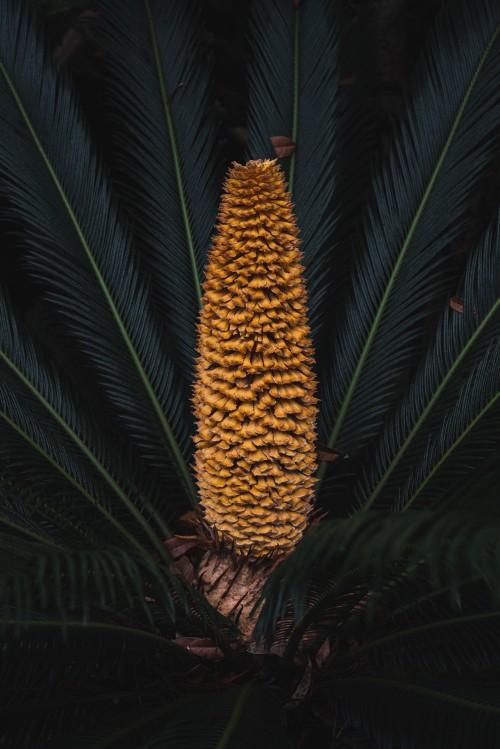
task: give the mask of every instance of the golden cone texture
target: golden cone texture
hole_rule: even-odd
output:
[[[306,292],[296,222],[282,172],[275,160],[233,165],[228,175],[218,217],[217,231],[208,259],[198,331],[199,337],[194,402],[197,424],[195,469],[206,521],[236,552],[254,557],[289,554],[303,535],[312,506],[315,463],[316,380],[312,370],[313,354],[306,310]]]

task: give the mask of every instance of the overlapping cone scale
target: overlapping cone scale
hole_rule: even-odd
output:
[[[313,355],[306,309],[306,293],[297,228],[283,175],[275,161],[252,161],[243,166],[233,165],[227,178],[218,218],[217,232],[209,256],[198,330],[199,337],[194,402],[197,423],[195,468],[205,520],[229,546],[233,546],[236,552],[254,557],[289,554],[305,531],[312,505],[315,463],[316,380],[313,371]]]

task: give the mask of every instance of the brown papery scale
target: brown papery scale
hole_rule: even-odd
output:
[[[245,166],[234,164],[227,177],[218,218],[217,231],[209,254],[199,323],[194,402],[197,423],[195,468],[205,522],[228,549],[249,558],[284,557],[292,551],[304,533],[312,508],[314,482],[317,404],[313,353],[306,309],[307,298],[296,221],[281,169],[274,160],[250,161]]]

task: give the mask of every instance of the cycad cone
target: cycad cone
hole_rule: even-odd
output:
[[[306,292],[296,223],[283,175],[275,161],[256,161],[232,166],[226,181],[218,218],[217,232],[209,256],[198,330],[199,336],[194,403],[198,426],[196,438],[196,473],[205,520],[236,553],[252,557],[283,556],[291,552],[302,536],[312,507],[315,461],[316,380],[312,370],[313,356],[306,310]]]

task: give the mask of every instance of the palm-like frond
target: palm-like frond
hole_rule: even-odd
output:
[[[251,683],[240,687],[235,687],[207,695],[190,695],[175,701],[165,701],[160,691],[142,708],[130,709],[128,714],[110,720],[101,727],[87,732],[85,738],[75,734],[71,739],[49,744],[56,749],[116,749],[132,742],[137,749],[159,749],[166,746],[200,749],[244,749],[256,745],[264,749],[291,749],[293,745],[286,736],[281,718],[282,703],[278,691]]]
[[[215,219],[221,179],[220,161],[216,160],[216,130],[207,113],[208,63],[203,59],[195,33],[196,7],[192,2],[165,2],[150,0],[140,3],[128,1],[118,8],[114,0],[104,0],[97,3],[102,15],[99,38],[104,47],[109,101],[116,152],[117,185],[132,223],[133,234],[145,269],[149,276],[162,327],[166,330],[177,356],[186,385],[184,397],[189,397],[195,349],[195,325],[201,298],[201,283],[204,261]]]
[[[2,722],[5,739],[19,747],[44,745],[48,739],[73,733],[81,727],[91,728],[101,719],[118,711],[121,722],[127,721],[137,705],[137,686],[146,680],[154,679],[157,691],[168,703],[179,697],[181,677],[196,665],[196,658],[164,637],[145,630],[124,616],[123,623],[95,620],[91,615],[86,622],[66,621],[63,634],[59,620],[40,617],[28,620],[21,635],[14,636],[16,623],[2,621],[0,625],[10,644],[6,648],[6,668],[2,670],[2,691],[9,697],[2,706]],[[136,682],[135,688],[130,689],[129,678],[130,670],[135,674]],[[28,709],[31,717],[27,723],[20,718]]]
[[[500,666],[500,652],[498,647],[500,620],[500,611],[496,610],[470,614],[457,611],[456,617],[450,616],[442,619],[434,618],[432,622],[410,626],[406,628],[399,627],[397,631],[371,638],[343,658],[339,658],[338,663],[339,668],[344,668],[354,661],[366,660],[367,656],[377,669],[384,669],[388,667],[425,670],[433,674],[469,673]]]
[[[173,381],[173,368],[160,327],[151,309],[147,286],[140,278],[130,241],[124,231],[104,174],[95,157],[69,87],[56,79],[54,72],[44,59],[43,50],[34,27],[20,7],[9,1],[1,9],[0,87],[2,128],[6,133],[0,148],[0,164],[12,211],[29,228],[30,266],[48,287],[50,297],[67,320],[97,372],[102,386],[137,448],[143,456],[161,469],[160,476],[172,477],[172,464],[187,493],[194,497],[194,485],[186,463],[188,444],[184,403]],[[22,171],[18,159],[18,153],[24,154]],[[38,76],[31,75],[34,66],[39,72]]]
[[[175,520],[196,497],[190,470],[190,390],[201,282],[220,180],[215,128],[208,115],[208,79],[195,0],[97,0],[92,51],[106,123],[106,169],[96,154],[77,102],[79,86],[55,75],[28,11],[40,3],[0,2],[0,210],[44,299],[29,309],[0,296],[0,628],[4,642],[0,743],[25,749],[121,747],[287,747],[301,740],[321,746],[315,732],[335,747],[494,747],[499,727],[500,620],[498,487],[499,343],[499,216],[463,261],[455,255],[483,176],[499,143],[500,8],[491,0],[445,2],[408,88],[401,119],[375,169],[371,198],[366,198],[367,157],[373,145],[361,95],[370,78],[342,87],[346,3],[255,1],[252,11],[248,148],[252,158],[274,157],[270,136],[289,135],[297,147],[284,163],[301,231],[318,358],[322,439],[351,453],[349,460],[336,462],[317,500],[334,518],[319,520],[267,581],[255,634],[276,646],[267,653],[256,642],[250,650],[189,581],[217,551],[204,552],[208,539],[173,537]],[[448,307],[452,293],[464,298],[463,313]],[[233,586],[248,561],[240,559]]]
[[[295,3],[263,2],[252,3],[251,31],[252,55],[248,73],[249,94],[248,150],[251,158],[274,158],[276,154],[271,142],[273,136],[288,136],[297,146],[291,156],[279,159],[288,179],[300,231],[308,289],[308,307],[319,369],[330,373],[332,331],[337,325],[352,265],[350,237],[358,219],[358,213],[369,189],[369,162],[374,143],[373,124],[365,110],[370,73],[363,69],[354,84],[343,87],[341,80],[342,55],[346,50],[351,64],[353,48],[360,55],[360,39],[350,40],[341,4],[337,2]],[[366,35],[371,42],[371,29]]]
[[[342,715],[355,725],[363,727],[379,746],[389,749],[396,747],[408,748],[418,746],[439,749],[446,745],[466,747],[480,746],[486,749],[494,749],[497,743],[500,726],[500,709],[498,705],[498,687],[486,679],[470,681],[463,685],[434,679],[416,680],[405,678],[368,675],[344,679],[333,682],[328,686],[339,695],[337,703]]]
[[[138,486],[147,491],[147,483],[126,470],[118,450],[118,460],[114,461],[109,449],[112,437],[98,413],[83,402],[75,388],[69,381],[63,383],[53,368],[43,361],[42,351],[36,349],[28,333],[17,325],[13,311],[5,297],[0,302],[0,369],[2,373],[0,419],[1,431],[4,436],[0,450],[0,464],[5,475],[18,475],[21,470],[26,481],[31,476],[34,484],[40,482],[43,474],[46,485],[51,484],[54,492],[58,485],[86,499],[90,506],[108,518],[109,524],[135,548],[138,544],[129,530],[117,522],[109,508],[118,503],[126,510],[131,524],[153,544],[158,545],[158,540],[136,505],[141,497]],[[165,524],[161,523],[162,530],[166,530]]]
[[[282,163],[287,168],[289,186],[299,223],[308,285],[309,311],[313,333],[317,335],[321,320],[322,300],[326,292],[324,278],[330,263],[334,261],[332,252],[334,244],[333,232],[337,216],[331,209],[336,186],[336,147],[338,139],[339,33],[340,4],[323,1],[295,7],[293,3],[262,0],[253,4],[252,36],[254,58],[249,73],[249,153],[251,158],[276,158],[270,138],[274,136],[288,136],[297,146],[296,151]]]
[[[182,597],[188,610],[187,600],[181,579],[170,573],[145,553],[132,553],[116,547],[79,549],[69,549],[47,542],[22,539],[16,534],[2,533],[2,572],[0,576],[0,588],[3,605],[11,607],[13,618],[20,620],[38,606],[39,610],[54,611],[63,621],[70,611],[79,610],[83,619],[87,618],[91,606],[103,607],[116,605],[117,600],[122,599],[130,606],[137,601],[148,614],[146,595],[157,597],[173,622],[175,606],[173,602],[173,593]]]
[[[346,590],[356,590],[359,585],[358,601],[370,591],[376,591],[404,564],[405,576],[418,576],[425,567],[432,573],[432,584],[457,590],[462,580],[472,575],[484,577],[498,597],[498,529],[496,516],[461,512],[449,508],[438,515],[436,510],[416,510],[388,515],[371,512],[362,513],[346,519],[326,521],[307,535],[292,554],[272,575],[264,592],[265,602],[257,631],[271,633],[277,621],[285,615],[290,601],[294,602],[296,613],[299,617],[304,613],[308,583],[312,576],[327,572],[332,581],[327,598],[322,600],[311,620],[318,620],[328,604]]]
[[[340,444],[351,452],[361,448],[379,432],[387,411],[397,398],[402,374],[415,352],[425,327],[429,306],[442,299],[449,283],[443,266],[451,243],[461,229],[458,220],[466,211],[482,171],[494,152],[500,114],[497,80],[498,58],[500,52],[498,7],[490,2],[470,4],[457,0],[443,9],[411,85],[407,104],[408,113],[395,135],[385,160],[374,177],[372,198],[364,220],[363,243],[355,260],[352,292],[335,343],[335,358],[332,364],[332,377],[323,403],[322,428],[329,445]]]
[[[366,509],[376,502],[396,503],[400,507],[407,507],[428,491],[428,484],[436,472],[449,462],[454,477],[473,468],[478,462],[473,453],[474,446],[481,446],[479,459],[484,458],[488,440],[492,443],[500,438],[497,415],[500,390],[500,349],[497,342],[500,329],[500,289],[498,269],[500,261],[500,235],[498,219],[470,257],[461,293],[465,300],[463,314],[447,308],[437,328],[434,342],[430,345],[417,374],[410,384],[406,397],[385,426],[367,476],[360,479],[358,492]]]
[[[3,474],[0,478],[0,524],[5,528],[10,528],[12,531],[23,534],[27,537],[37,540],[46,540],[50,541],[50,535],[46,529],[42,527],[33,519],[30,504],[33,500],[34,491],[25,485],[25,482],[18,479],[14,481]]]

